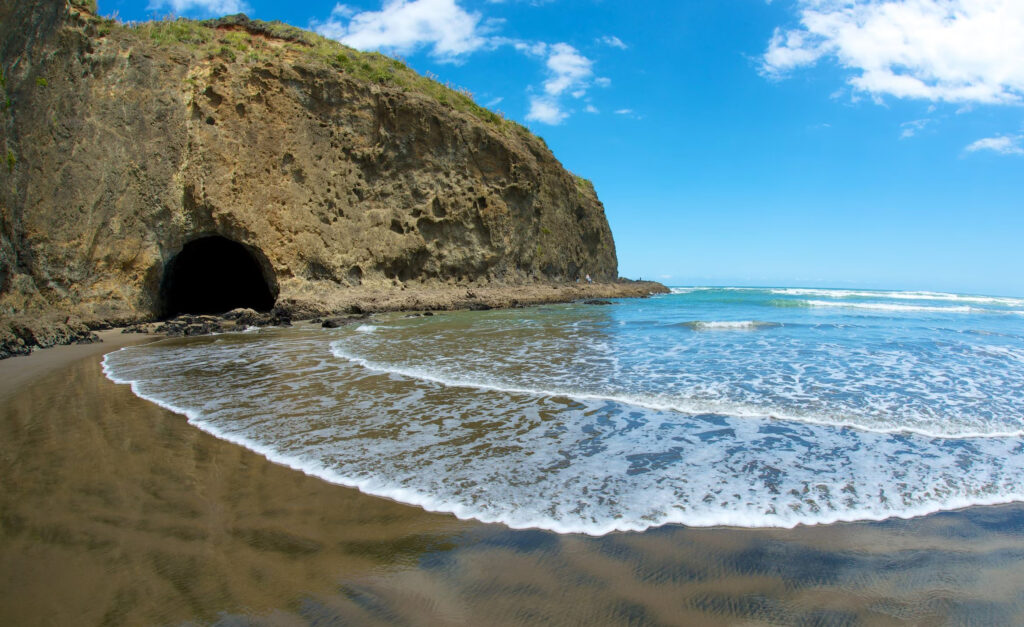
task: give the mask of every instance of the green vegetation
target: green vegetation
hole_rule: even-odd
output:
[[[6,78],[5,74],[2,69],[1,67],[0,70],[0,88],[6,89]]]
[[[36,80],[36,84],[41,87],[45,87],[49,84],[48,83],[47,79],[43,77],[37,77]]]
[[[17,162],[15,154],[8,148],[6,159],[9,172],[12,173]]]
[[[588,190],[592,192],[594,191],[593,183],[589,180],[576,174],[572,174],[573,178],[578,190]]]
[[[93,14],[97,13],[98,9],[96,0],[69,0],[69,4],[75,7],[86,11]]]
[[[533,136],[527,128],[477,104],[469,90],[439,83],[434,75],[420,75],[400,61],[375,52],[361,52],[316,34],[279,22],[250,21],[240,16],[231,16],[218,20],[199,22],[181,18],[117,25],[126,32],[151,41],[159,46],[174,46],[186,49],[199,58],[220,58],[232,62],[256,64],[270,61],[300,59],[310,65],[330,69],[363,81],[387,86],[409,93],[418,93],[431,97],[448,108],[471,115],[504,131],[527,137]]]
[[[177,44],[182,44],[190,48],[195,49],[200,46],[211,42],[216,34],[213,30],[194,21],[183,19],[168,19],[134,24],[127,27],[137,32],[140,36],[148,38],[158,45],[165,46]]]

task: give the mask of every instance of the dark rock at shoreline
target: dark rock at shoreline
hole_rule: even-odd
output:
[[[140,323],[136,324],[130,325],[122,329],[121,334],[143,334],[148,335],[154,333],[155,326],[150,323]]]
[[[603,306],[613,305],[614,303],[610,301],[597,299],[590,299],[589,300],[585,300],[582,304],[590,305]]]
[[[0,358],[29,354],[35,348],[46,348],[58,345],[95,343],[102,341],[91,329],[78,319],[67,317],[62,320],[56,319],[22,317],[4,321],[0,326]]]
[[[15,335],[8,329],[0,328],[0,359],[29,354],[32,350],[30,346],[26,346],[23,340]]]
[[[467,308],[472,311],[482,311],[491,310],[494,308],[486,303],[478,302],[470,302]]]
[[[151,331],[144,325],[135,325],[124,332],[163,333],[169,337],[192,336],[244,330],[250,327],[291,326],[291,319],[285,311],[260,312],[247,308],[238,308],[220,315],[198,315],[184,314],[164,322]]]
[[[163,333],[169,337],[204,335],[224,331],[225,329],[221,319],[214,316],[204,315],[200,316],[188,315],[182,315],[165,322],[156,328],[156,333]]]
[[[349,325],[364,320],[370,316],[364,314],[360,315],[341,316],[324,319],[320,326],[323,328],[337,328]]]

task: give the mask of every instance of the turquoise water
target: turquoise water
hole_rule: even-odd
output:
[[[108,354],[103,367],[112,380],[131,384],[137,394],[188,416],[196,426],[326,480],[464,518],[571,533],[605,534],[671,523],[762,527],[915,516],[964,506],[1024,500],[1024,299],[913,292],[748,288],[674,288],[673,294],[600,306],[574,304],[501,311],[440,313],[431,317],[383,316],[356,327],[329,330],[307,327],[165,341]]]

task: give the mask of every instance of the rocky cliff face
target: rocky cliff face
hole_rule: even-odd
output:
[[[4,73],[0,178],[0,313],[62,311],[90,320],[136,320],[171,314],[181,303],[169,302],[192,281],[208,280],[212,293],[235,284],[220,268],[253,268],[274,302],[310,307],[338,290],[438,285],[512,285],[575,280],[589,274],[599,282],[617,279],[615,248],[603,209],[590,184],[563,169],[543,142],[521,127],[477,107],[465,95],[444,88],[379,55],[361,53],[283,25],[256,23],[240,17],[205,23],[178,21],[128,27],[96,17],[78,1],[35,0],[6,3],[0,10],[0,63]]]

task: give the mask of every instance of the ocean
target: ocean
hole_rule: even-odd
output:
[[[135,394],[185,416],[197,428],[260,453],[272,461],[375,495],[465,519],[565,533],[597,535],[676,524],[689,526],[782,527],[917,516],[975,505],[1024,501],[1024,299],[923,292],[778,288],[684,287],[652,298],[615,300],[608,306],[573,304],[474,312],[437,312],[432,316],[383,315],[349,327],[325,330],[311,325],[162,341],[108,353],[102,366],[108,379],[131,385]]]

